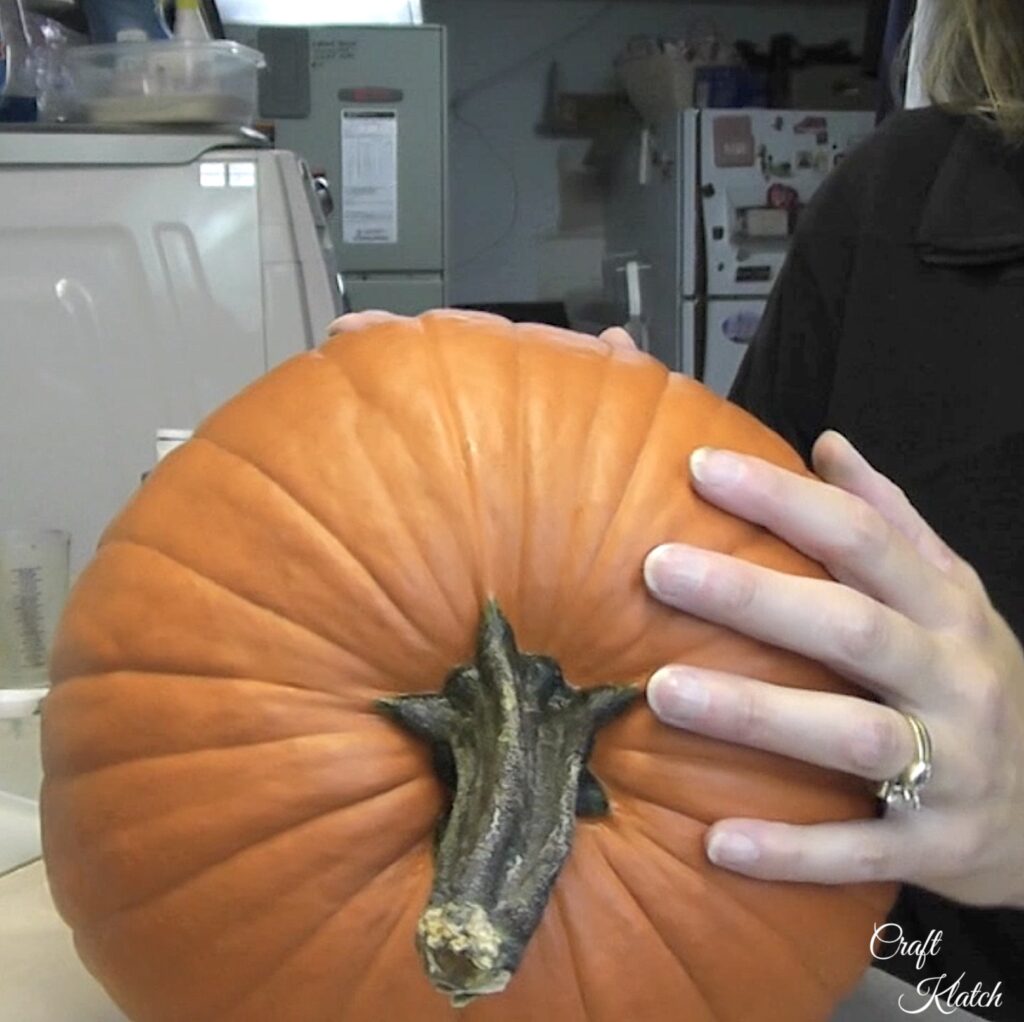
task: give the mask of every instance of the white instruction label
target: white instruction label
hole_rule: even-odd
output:
[[[341,113],[342,205],[341,211],[344,243],[395,244],[398,239],[398,212],[397,111],[345,109]]]

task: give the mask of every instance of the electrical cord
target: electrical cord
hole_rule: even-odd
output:
[[[461,110],[466,101],[510,77],[556,48],[580,36],[591,28],[617,5],[614,0],[609,0],[604,5],[573,28],[531,51],[507,66],[482,78],[454,94],[449,101],[449,109],[454,120],[471,129],[509,176],[512,189],[512,211],[509,221],[496,238],[469,256],[453,265],[453,271],[461,269],[479,259],[504,243],[513,233],[518,223],[520,204],[520,189],[513,165],[501,154],[480,126],[464,116]]]
[[[520,192],[519,183],[513,165],[503,157],[478,124],[469,120],[456,109],[452,109],[452,115],[455,120],[474,131],[482,143],[508,175],[511,183],[512,193],[512,208],[508,223],[496,238],[469,256],[453,265],[453,271],[461,269],[479,259],[502,244],[514,232],[519,216]]]
[[[585,32],[618,5],[614,0],[609,0],[600,9],[581,21],[578,25],[554,39],[531,51],[511,64],[482,78],[456,93],[450,98],[449,106],[453,111],[466,100],[476,94],[486,90],[514,74],[551,50],[570,41]]]

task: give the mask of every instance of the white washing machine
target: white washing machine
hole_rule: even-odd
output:
[[[162,429],[190,430],[229,397],[282,360],[316,345],[343,304],[327,227],[306,166],[291,152],[271,149],[262,137],[244,130],[198,134],[36,128],[0,132],[0,528],[56,528],[72,534],[72,577],[89,560],[101,531],[155,462],[155,436]]]

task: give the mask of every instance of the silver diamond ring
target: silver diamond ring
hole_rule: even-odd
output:
[[[909,765],[896,777],[883,781],[876,790],[877,797],[885,802],[888,807],[894,804],[910,804],[914,810],[921,810],[920,790],[932,776],[932,746],[929,732],[923,723],[914,714],[902,713],[913,731],[915,742],[915,753]]]

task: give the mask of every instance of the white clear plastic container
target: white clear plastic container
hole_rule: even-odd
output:
[[[99,124],[147,123],[152,124],[173,123],[250,125],[256,115],[258,70],[266,65],[262,53],[229,40],[173,40],[157,42],[126,42],[70,48],[66,53],[67,85],[70,92],[67,119]]]

